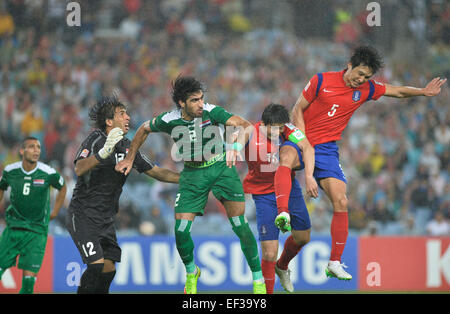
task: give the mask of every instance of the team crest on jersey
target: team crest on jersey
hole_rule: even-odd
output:
[[[81,157],[86,158],[89,154],[89,150],[87,149],[83,149],[83,150],[80,155]]]
[[[45,180],[43,179],[37,179],[33,180],[33,185],[36,186],[40,186],[45,184]]]
[[[359,101],[361,97],[361,92],[359,91],[354,91],[353,93],[352,100],[355,102]]]

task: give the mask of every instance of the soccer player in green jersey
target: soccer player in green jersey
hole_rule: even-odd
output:
[[[172,88],[172,99],[177,106],[175,110],[163,113],[152,119],[143,123],[137,131],[132,141],[127,157],[116,166],[116,170],[127,174],[130,170],[136,153],[144,142],[150,132],[164,132],[170,134],[175,143],[176,157],[184,161],[184,168],[180,175],[179,189],[175,202],[175,233],[176,245],[180,256],[186,268],[187,277],[185,287],[185,294],[195,294],[197,290],[197,282],[200,275],[200,269],[194,262],[194,244],[190,234],[193,221],[197,215],[203,215],[210,190],[224,206],[233,230],[240,240],[241,248],[252,272],[254,293],[267,293],[262,273],[257,243],[244,214],[245,210],[245,202],[243,188],[238,174],[234,165],[238,153],[247,141],[252,129],[252,125],[244,119],[228,112],[220,106],[204,103],[204,92],[203,83],[192,77],[184,77],[180,76],[174,82]],[[232,139],[236,142],[229,144],[231,149],[226,149],[222,129],[227,126],[227,138]],[[229,128],[238,129],[238,132],[229,132]]]
[[[10,205],[6,211],[6,227],[0,239],[0,277],[9,268],[16,265],[17,256],[19,256],[18,268],[23,270],[21,294],[32,294],[37,275],[43,260],[47,239],[49,221],[56,217],[64,201],[66,193],[66,186],[63,178],[55,169],[39,161],[41,150],[40,141],[33,137],[27,137],[22,143],[20,151],[23,160],[6,166],[0,180],[0,202],[7,187],[11,187],[10,198]],[[50,186],[60,190],[57,194],[53,209],[50,213]]]

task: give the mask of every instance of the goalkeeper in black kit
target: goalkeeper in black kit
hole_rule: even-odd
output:
[[[118,244],[114,224],[114,220],[119,208],[119,199],[127,177],[123,174],[115,171],[115,165],[126,157],[131,141],[124,137],[129,130],[130,119],[125,106],[115,97],[103,97],[89,110],[89,118],[95,125],[96,129],[88,135],[77,152],[74,162],[75,172],[78,177],[66,218],[66,226],[87,268],[81,278],[77,293],[81,294],[108,293],[110,285],[115,275],[115,263],[121,261],[121,250]],[[164,182],[179,183],[179,173],[156,166],[145,156],[139,152],[132,166],[139,172]]]

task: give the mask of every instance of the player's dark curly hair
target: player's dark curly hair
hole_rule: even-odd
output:
[[[372,71],[374,75],[380,69],[384,66],[382,57],[377,51],[377,50],[370,46],[361,46],[356,48],[350,60],[350,62],[353,68],[362,65],[368,66]]]
[[[264,124],[264,125],[268,125],[281,124],[288,123],[290,120],[289,113],[287,109],[282,105],[274,103],[270,103],[264,110],[262,114],[262,120]]]
[[[120,101],[116,95],[110,96],[112,97],[104,96],[101,98],[90,108],[89,113],[89,117],[91,122],[98,128],[104,131],[106,130],[106,120],[114,118],[115,111],[117,107],[126,108],[126,106]]]
[[[185,102],[191,94],[196,93],[202,91],[203,93],[204,89],[203,83],[193,77],[189,76],[184,77],[180,75],[172,82],[172,99],[179,109],[180,108],[179,101]]]

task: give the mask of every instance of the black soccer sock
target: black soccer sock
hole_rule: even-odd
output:
[[[102,272],[99,277],[97,282],[96,289],[96,293],[101,294],[109,294],[109,292],[110,286],[115,276],[116,272],[116,270],[109,272]]]
[[[104,265],[104,263],[98,263],[94,264],[88,264],[87,268],[81,277],[80,281],[80,285],[78,288],[77,293],[80,294],[93,294],[98,293],[96,290],[97,283],[102,272]]]

